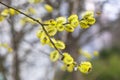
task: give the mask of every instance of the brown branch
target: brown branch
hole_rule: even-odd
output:
[[[54,43],[51,39],[48,33],[47,32],[47,31],[44,26],[45,25],[47,25],[40,22],[40,21],[32,17],[31,17],[28,15],[22,12],[21,11],[14,8],[5,4],[1,2],[0,3],[1,4],[9,8],[13,9],[18,12],[31,19],[41,25],[41,26],[45,33],[48,37],[51,43],[58,52],[62,55],[62,51],[57,48]]]

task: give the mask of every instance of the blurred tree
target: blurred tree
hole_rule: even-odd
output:
[[[14,16],[9,15],[9,18],[7,17],[6,21],[2,22],[6,25],[0,25],[1,33],[2,33],[1,36],[6,33],[3,32],[4,30],[3,26],[9,26],[9,33],[8,33],[10,37],[10,45],[12,46],[13,50],[12,54],[9,55],[12,55],[13,56],[12,65],[12,75],[11,75],[11,71],[9,76],[13,76],[12,77],[12,80],[22,80],[21,77],[21,70],[20,65],[21,67],[22,63],[26,62],[26,59],[35,48],[33,48],[34,45],[39,43],[39,41],[37,38],[33,39],[27,39],[25,38],[29,35],[28,34],[33,32],[37,29],[39,25],[35,24],[30,20],[20,15]],[[60,40],[64,41],[66,45],[66,49],[64,51],[71,53],[71,54],[76,61],[78,61],[80,55],[78,54],[78,50],[83,47],[94,41],[97,37],[98,38],[106,32],[112,33],[113,37],[114,37],[113,43],[116,42],[116,45],[119,41],[118,37],[119,32],[118,28],[120,23],[119,22],[120,15],[116,20],[112,21],[110,21],[105,18],[104,15],[100,15],[98,16],[96,16],[97,22],[96,20],[96,25],[88,29],[83,30],[77,29],[72,33],[65,32],[61,33],[58,33],[55,37]],[[36,10],[36,14],[27,14],[31,16],[32,16],[36,18],[41,18],[44,22],[44,20],[53,19],[59,16],[65,16],[67,17],[71,15],[71,14],[75,14],[79,15],[84,11],[86,10],[86,3],[90,1],[86,0],[44,0],[43,2],[39,2],[39,0],[36,5],[36,2],[30,3],[26,0],[20,1],[20,3],[19,4],[17,0],[1,0],[1,2],[3,2],[7,4],[8,5],[13,6],[18,9],[20,9],[26,12],[27,13],[27,11],[31,6]],[[75,80],[84,79],[83,75],[79,72],[74,72],[70,73],[61,71],[56,71],[55,78],[55,80]],[[4,79],[7,80],[7,74],[9,74],[9,73],[4,65],[6,60],[7,59],[9,54],[8,53],[6,53],[7,55],[0,56],[0,72],[2,72]],[[95,12],[100,11],[101,13],[102,14],[104,11],[104,6],[111,0],[107,0],[103,2],[96,2],[93,0],[91,0],[91,1],[95,7]],[[47,4],[54,8],[52,12],[46,12],[39,8],[44,8],[43,4]],[[24,42],[29,44],[33,47],[27,50],[24,50]],[[98,69],[94,69],[98,72],[99,68],[103,68],[103,69],[105,68],[101,66],[105,64],[99,64],[100,62],[98,64],[96,63]],[[26,20],[25,24],[21,25],[18,23],[19,19],[22,20]],[[105,52],[104,57],[106,58],[108,55],[109,54]],[[21,57],[20,53],[24,51],[24,55]],[[4,7],[0,5],[1,6],[0,11],[2,11]],[[39,52],[41,51],[40,48],[38,49],[35,50]],[[57,63],[53,64],[54,68],[56,68],[56,64]],[[107,76],[111,76],[111,74],[108,74]],[[96,80],[100,77],[98,76],[99,77],[95,78]],[[95,29],[98,29],[98,31],[95,31]],[[102,75],[104,76],[106,77],[106,75]],[[117,35],[117,36],[113,36],[115,35]],[[116,30],[117,28],[117,32]]]

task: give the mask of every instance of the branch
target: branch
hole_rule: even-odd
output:
[[[47,31],[44,26],[45,25],[47,25],[40,22],[40,21],[32,17],[31,17],[28,15],[19,10],[16,9],[1,2],[0,3],[1,4],[16,11],[20,13],[21,14],[22,14],[27,17],[31,19],[41,25],[43,30],[44,30],[45,33],[48,37],[50,41],[56,50],[62,55],[62,51],[61,51],[56,47],[54,43],[51,39],[48,33],[47,32]]]

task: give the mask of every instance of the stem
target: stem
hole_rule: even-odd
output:
[[[56,47],[54,43],[51,39],[48,33],[47,32],[47,31],[44,26],[45,25],[47,25],[40,22],[40,21],[28,15],[23,12],[12,7],[5,4],[1,2],[0,3],[1,4],[16,11],[25,16],[31,19],[41,25],[45,33],[48,37],[50,41],[56,50],[62,55],[62,51],[61,51]]]

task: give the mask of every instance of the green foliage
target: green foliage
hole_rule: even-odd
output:
[[[104,49],[99,53],[101,53],[100,56],[103,60],[104,59],[108,58],[112,55],[115,54],[120,55],[119,51],[120,53],[120,47],[118,46],[113,46],[112,48]]]
[[[92,74],[84,75],[86,78],[86,80],[120,80],[120,76],[119,78],[120,72],[120,65],[119,60],[120,62],[120,58],[119,51],[120,53],[119,47],[114,47],[111,49],[106,49],[105,51],[105,49],[101,51],[103,53],[100,53],[100,58],[98,60],[94,60],[93,63],[93,69],[91,73]]]

